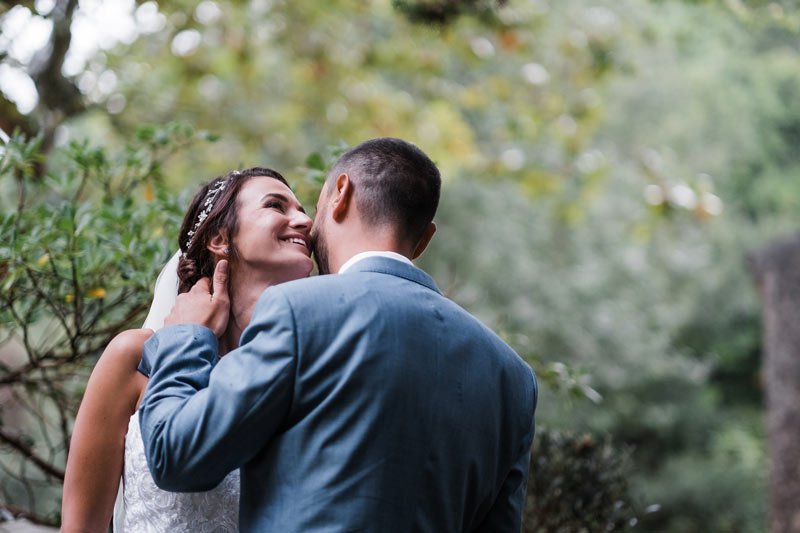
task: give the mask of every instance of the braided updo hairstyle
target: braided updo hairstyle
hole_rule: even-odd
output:
[[[238,227],[238,193],[246,182],[255,177],[269,177],[275,179],[288,186],[286,179],[277,171],[262,167],[253,167],[243,170],[234,170],[223,176],[218,177],[202,187],[195,196],[182,222],[179,237],[179,246],[182,254],[178,264],[179,293],[187,292],[201,277],[212,277],[216,263],[214,255],[208,249],[208,243],[220,232],[227,236],[230,250],[229,261],[236,262],[236,248],[233,239]]]

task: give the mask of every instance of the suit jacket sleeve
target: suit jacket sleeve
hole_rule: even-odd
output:
[[[141,430],[148,464],[157,486],[172,491],[198,491],[212,489],[230,472],[245,463],[263,448],[276,432],[289,410],[293,393],[296,349],[294,319],[290,306],[280,292],[268,289],[261,297],[249,326],[242,335],[240,347],[220,359],[217,355],[217,340],[209,329],[198,326],[173,326],[160,330],[145,344],[143,365],[150,369],[151,376],[139,409]]]
[[[508,532],[520,532],[522,525],[522,516],[525,504],[528,482],[531,454],[531,449],[535,431],[534,414],[538,396],[538,391],[535,377],[531,374],[533,378],[532,397],[532,410],[528,411],[530,415],[530,429],[526,434],[520,446],[517,459],[513,464],[503,483],[492,507],[476,531],[488,533],[501,531]]]

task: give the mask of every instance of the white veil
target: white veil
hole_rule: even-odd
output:
[[[152,302],[147,316],[142,327],[156,331],[163,326],[165,318],[170,312],[176,301],[179,283],[177,268],[181,253],[179,249],[170,259],[162,269],[156,280]],[[123,494],[123,488],[124,479],[121,478],[113,514],[113,532],[119,533],[124,531],[125,514]]]
[[[155,331],[161,328],[167,315],[169,314],[176,300],[179,283],[177,268],[181,254],[179,249],[162,269],[156,281],[153,299],[147,316],[142,327],[151,329]]]

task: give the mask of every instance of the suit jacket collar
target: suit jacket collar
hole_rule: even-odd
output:
[[[339,275],[345,276],[357,272],[376,272],[400,277],[424,286],[436,292],[442,294],[431,277],[424,271],[412,265],[407,264],[401,261],[383,257],[370,257],[354,263],[345,273]]]

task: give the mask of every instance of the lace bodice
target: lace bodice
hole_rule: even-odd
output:
[[[191,532],[203,533],[234,532],[238,530],[239,496],[240,487],[238,470],[231,473],[214,489],[208,492],[192,493],[175,493],[163,491],[156,486],[148,469],[144,453],[144,447],[140,431],[138,413],[134,413],[130,420],[125,441],[125,447],[123,481],[123,493],[124,507],[123,516],[116,517],[121,524],[123,533],[170,533]]]

